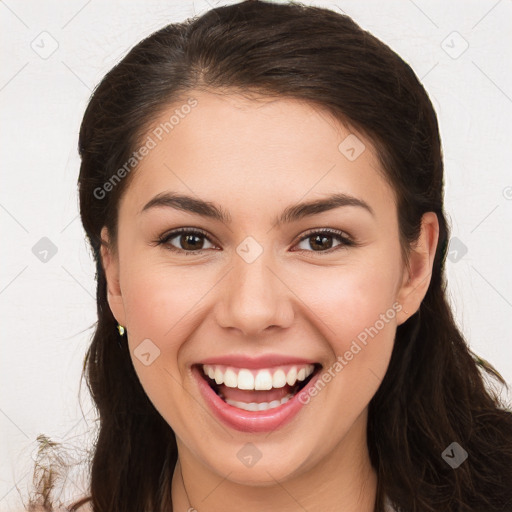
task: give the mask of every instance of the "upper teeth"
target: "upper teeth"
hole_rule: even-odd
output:
[[[208,377],[215,380],[218,385],[223,384],[228,387],[237,388],[244,390],[269,390],[272,388],[283,388],[286,384],[293,386],[297,381],[303,381],[314,372],[314,365],[310,364],[306,365],[293,366],[289,366],[277,368],[254,370],[218,365],[210,365],[206,364],[202,365],[203,371]]]

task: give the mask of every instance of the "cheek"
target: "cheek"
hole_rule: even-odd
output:
[[[186,401],[182,389],[182,383],[185,377],[179,363],[180,349],[194,330],[193,322],[195,310],[200,299],[206,292],[196,287],[196,282],[175,269],[138,264],[133,260],[126,269],[123,289],[130,351],[136,374],[149,399],[169,424],[181,431],[181,426],[187,423],[187,411],[184,405]],[[144,363],[142,353],[149,353],[149,364]]]
[[[389,246],[387,250],[369,251],[349,264],[328,269],[324,268],[302,281],[302,293],[308,297],[307,304],[314,313],[311,317],[327,343],[331,358],[324,367],[324,371],[314,393],[321,395],[326,402],[338,404],[332,412],[332,420],[341,431],[362,412],[376,392],[387,370],[394,344],[398,312],[402,309],[396,300],[401,272],[399,253]],[[303,398],[314,400],[316,395]],[[325,386],[327,390],[325,394],[321,391]]]
[[[381,256],[380,260],[371,258],[366,262],[333,271],[323,288],[310,286],[309,290],[316,290],[311,297],[312,308],[323,322],[316,321],[316,325],[321,325],[323,334],[333,355],[331,362],[324,370],[324,382],[317,385],[319,391],[324,385],[328,387],[328,394],[344,413],[344,418],[337,412],[332,412],[336,418],[332,420],[340,423],[342,429],[347,417],[362,411],[376,392],[386,372],[393,348],[398,314],[402,306],[396,301],[398,277],[400,273],[400,267],[396,260],[390,257],[387,263]]]
[[[302,296],[317,318],[314,324],[322,326],[322,332],[337,354],[345,351],[353,340],[376,324],[379,331],[383,331],[383,337],[389,337],[396,326],[396,310],[400,308],[396,303],[398,277],[400,269],[396,259],[386,263],[382,258],[373,258],[369,257],[355,263],[337,267],[322,268],[313,273],[309,272],[306,280],[303,276],[294,282],[300,283]],[[386,318],[382,321],[382,314]]]
[[[387,263],[382,260],[377,264],[369,264],[341,276],[330,285],[330,293],[324,295],[324,305],[330,308],[326,314],[326,320],[332,329],[326,337],[336,355],[336,361],[332,366],[327,378],[337,382],[329,389],[337,396],[333,399],[346,411],[357,411],[373,397],[386,373],[393,349],[397,323],[397,316],[402,307],[396,300],[398,277],[401,271],[396,259]]]
[[[194,312],[200,304],[201,298],[208,292],[208,281],[205,273],[200,271],[198,267],[186,269],[184,267],[176,268],[165,265],[138,265],[133,261],[130,268],[126,268],[124,280],[123,295],[128,327],[133,338],[139,339],[150,338],[157,340],[166,340],[166,344],[179,337],[185,326],[189,326],[194,317]]]

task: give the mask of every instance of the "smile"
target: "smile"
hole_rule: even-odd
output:
[[[314,373],[315,365],[310,364],[300,366],[294,365],[262,369],[258,370],[218,365],[202,365],[203,374],[208,377],[210,386],[225,402],[235,407],[249,411],[259,411],[275,408],[285,403],[297,393],[308,378]]]
[[[195,364],[192,368],[198,382],[201,393],[207,404],[223,422],[238,430],[256,432],[273,430],[287,423],[304,405],[297,398],[297,394],[313,382],[317,377],[322,366],[318,363],[290,364],[257,368],[247,368],[224,364]]]

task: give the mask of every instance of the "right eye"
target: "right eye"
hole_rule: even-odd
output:
[[[188,228],[179,228],[163,235],[156,241],[157,245],[163,245],[173,252],[193,254],[202,254],[204,249],[203,245],[205,239],[211,244],[206,233],[201,230]],[[172,243],[175,239],[179,247],[177,247]],[[213,243],[211,247],[215,247]]]

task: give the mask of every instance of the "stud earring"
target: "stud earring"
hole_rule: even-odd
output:
[[[117,328],[120,336],[123,336],[125,333],[125,328],[119,324],[117,324]]]

